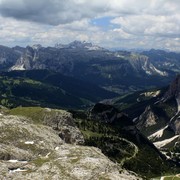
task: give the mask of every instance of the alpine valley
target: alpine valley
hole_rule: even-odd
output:
[[[120,50],[112,51],[87,42],[75,41],[67,45],[57,44],[53,47],[45,47],[38,45],[23,47],[16,46],[11,48],[0,45],[0,164],[0,179],[52,179],[56,180],[60,179],[69,180],[73,179],[82,180],[86,179],[91,180],[114,180],[159,179],[164,177],[178,179],[180,170],[180,53],[160,50],[139,51],[135,52]]]
[[[7,48],[9,47],[0,46],[0,69],[9,71],[14,70],[23,70],[46,69],[61,73],[61,74],[73,77],[84,81],[93,83],[106,89],[120,93],[131,92],[147,88],[167,85],[174,77],[176,73],[180,71],[179,53],[168,52],[157,50],[152,50],[138,53],[123,51],[111,51],[86,42],[75,41],[67,45],[58,44],[54,47],[43,47],[40,45],[28,46],[25,48],[21,47]]]

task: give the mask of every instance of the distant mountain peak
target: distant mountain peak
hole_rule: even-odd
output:
[[[81,45],[88,44],[92,45],[93,44],[86,41],[80,41],[76,40],[68,44],[75,45]]]
[[[55,48],[59,48],[60,49],[65,48],[76,49],[80,49],[95,50],[103,50],[105,49],[101,47],[93,44],[89,42],[85,41],[80,41],[76,40],[68,44],[63,44],[59,43],[55,44]]]
[[[69,44],[70,47],[73,48],[81,48],[92,47],[93,46],[92,43],[89,43],[85,41],[78,41],[76,40],[70,43]]]
[[[32,45],[34,46],[30,46],[34,49],[37,50],[43,47],[41,46],[43,45],[37,44]]]

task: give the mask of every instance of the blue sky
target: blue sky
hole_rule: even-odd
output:
[[[111,21],[115,18],[113,17],[103,17],[99,18],[96,18],[91,20],[91,24],[95,26],[97,26],[102,29],[102,30],[107,31],[111,29],[117,28],[121,25],[112,24]]]
[[[180,51],[180,0],[97,0],[59,0],[61,1],[53,0],[0,0],[0,40],[2,45],[13,46],[18,45],[23,46],[36,44],[38,43],[44,46],[53,46],[57,43],[68,43],[75,40],[86,41],[108,48],[125,48],[129,49],[134,48],[152,49],[150,48],[162,49],[166,49],[174,51]]]

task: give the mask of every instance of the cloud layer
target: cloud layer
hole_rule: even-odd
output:
[[[40,43],[47,45],[52,45],[58,42],[66,43],[75,40],[84,40],[94,42],[97,44],[107,47],[140,48],[165,48],[173,50],[180,50],[180,0],[110,0],[90,0],[38,0],[0,0],[0,34],[1,32],[0,41],[6,45],[13,45],[18,44],[23,45],[27,44]],[[108,28],[101,27],[96,20],[97,19],[105,18],[106,17],[110,20],[105,24]],[[91,21],[95,22],[93,25]]]

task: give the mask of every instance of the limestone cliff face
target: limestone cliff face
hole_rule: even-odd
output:
[[[66,143],[75,144],[82,144],[84,143],[84,139],[83,136],[78,128],[77,128],[71,113],[65,112],[67,111],[59,110],[52,110],[47,108],[45,109],[46,113],[44,113],[43,119],[43,123],[46,125],[50,126],[57,132],[61,139],[63,139]]]
[[[64,140],[59,137],[59,133],[56,128],[60,129],[66,126],[69,127],[73,127],[73,123],[70,114],[64,111],[55,113],[54,117],[50,121],[50,114],[45,113],[44,117],[41,116],[43,113],[38,116],[43,118],[37,121],[32,118],[18,115],[4,115],[1,112],[0,119],[0,179],[11,179],[18,180],[31,179],[35,180],[44,179],[55,179],[53,180],[61,179],[66,180],[75,179],[79,180],[90,179],[108,179],[117,180],[140,179],[135,175],[125,170],[123,170],[116,164],[111,161],[104,155],[101,152],[98,148],[75,145],[72,140],[72,144],[66,144]],[[74,129],[69,128],[70,133],[75,133]],[[52,112],[50,109],[45,109],[45,111]],[[55,117],[58,117],[59,121],[55,121]],[[59,122],[57,127],[55,122]],[[66,136],[65,131],[63,136]]]
[[[176,147],[178,143],[179,145],[180,139],[180,75],[178,75],[175,79],[169,86],[162,96],[159,96],[158,101],[150,106],[147,106],[145,110],[137,119],[136,124],[138,128],[139,129],[152,141],[154,142],[154,145],[160,149],[161,148],[167,149],[171,147]]]
[[[164,101],[167,101],[169,99],[175,99],[177,103],[177,112],[171,119],[169,125],[175,132],[176,134],[180,134],[180,75],[178,75],[175,79],[170,85],[167,92],[165,93],[164,97]]]
[[[143,113],[139,118],[139,123],[137,125],[138,128],[141,129],[145,127],[147,127],[155,125],[157,123],[156,120],[157,122],[157,117],[153,112],[150,106],[148,106]]]
[[[178,99],[179,102],[180,100],[180,75],[179,75],[175,78],[174,82],[173,80],[169,87],[167,92],[165,93],[164,98],[164,99],[168,99],[174,97]]]
[[[12,48],[10,48],[0,45],[0,69],[3,70],[1,69],[5,70],[12,66],[16,63],[16,61],[20,56],[20,52],[19,54],[16,50],[15,52]]]

